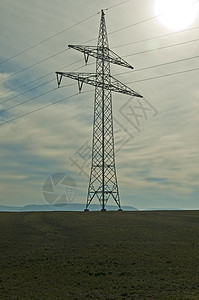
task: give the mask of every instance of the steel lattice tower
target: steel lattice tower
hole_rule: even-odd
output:
[[[116,173],[114,147],[113,119],[112,108],[112,96],[111,91],[113,91],[142,98],[143,97],[119,81],[110,74],[110,63],[116,64],[122,66],[133,69],[133,67],[109,49],[107,32],[106,27],[104,10],[101,10],[101,17],[98,40],[97,47],[93,46],[69,45],[70,48],[83,52],[86,64],[90,55],[96,58],[96,73],[77,73],[71,72],[67,73],[63,72],[56,72],[58,85],[59,87],[63,76],[77,80],[78,82],[79,91],[81,92],[83,83],[86,83],[95,86],[94,118],[93,129],[92,156],[91,169],[86,207],[85,211],[88,211],[88,208],[91,202],[94,198],[98,199],[102,207],[101,211],[105,211],[106,204],[110,197],[115,201],[120,211],[121,209],[120,200]]]

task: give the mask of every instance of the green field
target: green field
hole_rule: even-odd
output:
[[[199,299],[199,211],[157,211],[153,212],[52,212],[0,213],[0,299],[20,300],[37,299],[53,300],[58,299],[126,299]]]

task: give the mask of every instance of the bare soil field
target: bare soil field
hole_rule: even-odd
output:
[[[20,300],[39,299],[51,300],[60,299],[156,299],[199,299],[199,211],[151,211],[146,212],[50,212],[0,213],[0,299]]]

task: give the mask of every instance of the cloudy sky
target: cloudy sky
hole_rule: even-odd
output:
[[[0,59],[0,143],[1,147],[0,158],[1,163],[0,184],[0,205],[10,205],[47,204],[42,194],[42,186],[49,175],[62,172],[72,177],[76,183],[78,189],[75,202],[85,203],[88,189],[89,159],[89,150],[91,146],[94,91],[94,87],[84,85],[82,94],[78,94],[77,83],[64,77],[61,88],[57,89],[55,71],[64,71],[95,72],[95,60],[90,58],[89,65],[85,67],[82,53],[67,48],[67,44],[79,44],[96,45],[100,19],[99,10],[109,8],[105,12],[110,48],[134,66],[134,71],[117,66],[112,66],[112,74],[133,89],[144,96],[142,104],[145,109],[141,110],[138,100],[125,95],[113,93],[113,100],[117,172],[122,205],[131,205],[140,209],[149,208],[168,208],[199,209],[199,160],[198,156],[199,142],[198,138],[199,118],[199,91],[198,87],[199,61],[198,47],[199,17],[187,27],[178,31],[165,27],[155,15],[154,10],[155,0],[104,1],[88,0],[33,0],[3,0],[0,5],[1,46]]]

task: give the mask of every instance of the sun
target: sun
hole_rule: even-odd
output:
[[[186,28],[192,24],[195,20],[198,14],[198,4],[196,0],[156,0],[154,7],[155,14],[163,25],[166,27],[175,31],[178,31]]]

